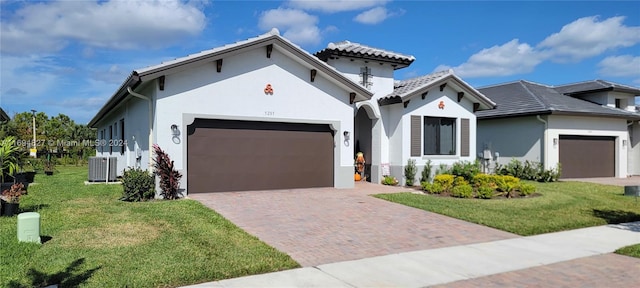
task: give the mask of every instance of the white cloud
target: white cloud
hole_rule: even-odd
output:
[[[301,10],[284,8],[279,8],[262,12],[259,18],[258,25],[261,30],[268,30],[275,27],[282,31],[284,31],[283,36],[291,41],[300,45],[307,44],[318,44],[321,40],[320,30],[317,25],[319,17],[310,15]]]
[[[390,1],[388,0],[323,0],[325,1],[317,0],[291,0],[287,3],[293,7],[306,10],[314,10],[331,13],[337,12],[359,10],[382,5]]]
[[[3,83],[0,95],[4,94],[2,101],[9,103],[18,103],[30,100],[46,93],[59,82],[57,81],[65,75],[65,68],[58,66],[48,57],[16,57],[3,55],[1,60],[0,71],[0,83]]]
[[[376,7],[361,13],[357,15],[354,19],[354,21],[364,24],[375,24],[379,23],[383,21],[390,16],[390,15],[385,7]]]
[[[30,4],[14,12],[12,17],[4,18],[0,26],[1,53],[21,54],[55,52],[64,48],[73,40],[89,46],[123,49],[146,47],[161,47],[173,44],[177,41],[191,35],[196,35],[202,31],[206,24],[206,17],[199,8],[190,3],[184,3],[178,0],[126,1],[111,0],[106,2],[84,1],[61,1]]]
[[[464,63],[452,68],[461,76],[468,77],[506,76],[531,72],[541,63],[549,60],[562,62],[567,61],[578,61],[601,54],[612,49],[632,46],[640,43],[640,27],[631,27],[621,24],[625,17],[612,17],[599,22],[597,15],[578,19],[564,26],[560,31],[549,36],[534,47],[527,43],[520,43],[517,38],[502,45],[484,49],[473,55]],[[639,70],[638,57],[629,56],[608,57],[599,64],[601,74],[616,76]],[[451,68],[447,65],[440,65],[435,70],[441,70]]]
[[[451,67],[444,65],[439,66],[434,70],[438,71],[452,68],[460,77],[477,77],[500,76],[504,76],[531,72],[542,60],[540,55],[529,45],[525,43],[520,43],[518,39],[516,39],[499,46],[494,46],[483,50],[473,55],[464,63],[455,67]]]
[[[599,74],[606,76],[640,76],[640,56],[624,55],[619,56],[611,56],[606,58],[599,62],[598,66],[600,69]]]
[[[561,31],[551,35],[538,44],[538,48],[547,48],[554,60],[563,61],[569,60],[574,61],[578,61],[590,57],[598,55],[608,50],[623,47],[630,47],[640,42],[640,27],[632,27],[626,26],[622,23],[625,18],[624,16],[613,17],[600,21],[598,16],[592,16],[579,19],[562,27]]]

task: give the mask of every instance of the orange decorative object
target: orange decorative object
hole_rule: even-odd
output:
[[[361,175],[359,173],[355,173],[354,176],[354,180],[357,181],[361,181]]]
[[[440,109],[444,109],[445,106],[444,101],[440,101],[438,105],[439,110]]]
[[[264,93],[266,94],[273,95],[273,91],[274,92],[272,87],[271,84],[267,84],[265,90],[264,88]]]

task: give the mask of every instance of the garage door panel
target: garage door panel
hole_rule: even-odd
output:
[[[196,121],[189,131],[188,142],[188,183],[189,193],[228,191],[282,189],[318,187],[333,187],[333,134],[328,125],[322,125],[214,120]]]
[[[615,177],[615,138],[611,137],[585,136],[561,135],[559,143],[559,156],[562,167],[562,178],[577,178],[600,177]]]

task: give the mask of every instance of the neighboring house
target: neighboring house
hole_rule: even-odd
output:
[[[555,168],[560,162],[563,178],[612,177],[624,178],[630,175],[640,175],[640,113],[635,111],[634,102],[635,95],[640,95],[640,88],[632,87],[601,80],[596,80],[560,86],[550,86],[524,81],[520,81],[481,88],[477,89],[498,104],[497,109],[478,112],[478,136],[477,147],[478,151],[488,151],[480,156],[491,155],[491,160],[504,165],[513,159],[541,162],[548,169]]]
[[[9,121],[10,119],[10,118],[2,108],[0,108],[0,122]]]
[[[436,165],[475,159],[475,110],[492,109],[495,104],[449,71],[440,72],[414,79],[396,82],[393,77],[394,70],[409,66],[414,61],[413,57],[348,42],[333,44],[313,56],[284,38],[275,29],[264,35],[134,71],[88,124],[97,129],[99,140],[125,146],[98,146],[97,156],[116,156],[119,174],[127,167],[149,167],[152,155],[151,144],[157,144],[169,154],[183,175],[181,186],[187,193],[320,187],[353,188],[355,148],[360,147],[370,165],[371,179],[377,183],[383,174],[391,174],[401,180],[403,166],[410,157],[416,159],[420,165],[428,159],[434,159]]]

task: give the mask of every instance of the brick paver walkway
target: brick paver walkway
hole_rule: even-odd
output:
[[[440,285],[433,287],[461,288],[484,287],[572,287],[640,287],[640,259],[616,254],[604,254],[595,256],[577,259],[538,267],[503,273]]]
[[[279,250],[285,252],[303,266],[311,266],[403,252],[484,242],[517,237],[513,234],[375,198],[368,195],[377,193],[407,191],[401,188],[358,182],[355,189],[341,189],[327,188],[194,194],[189,196],[221,214],[244,230]]]

